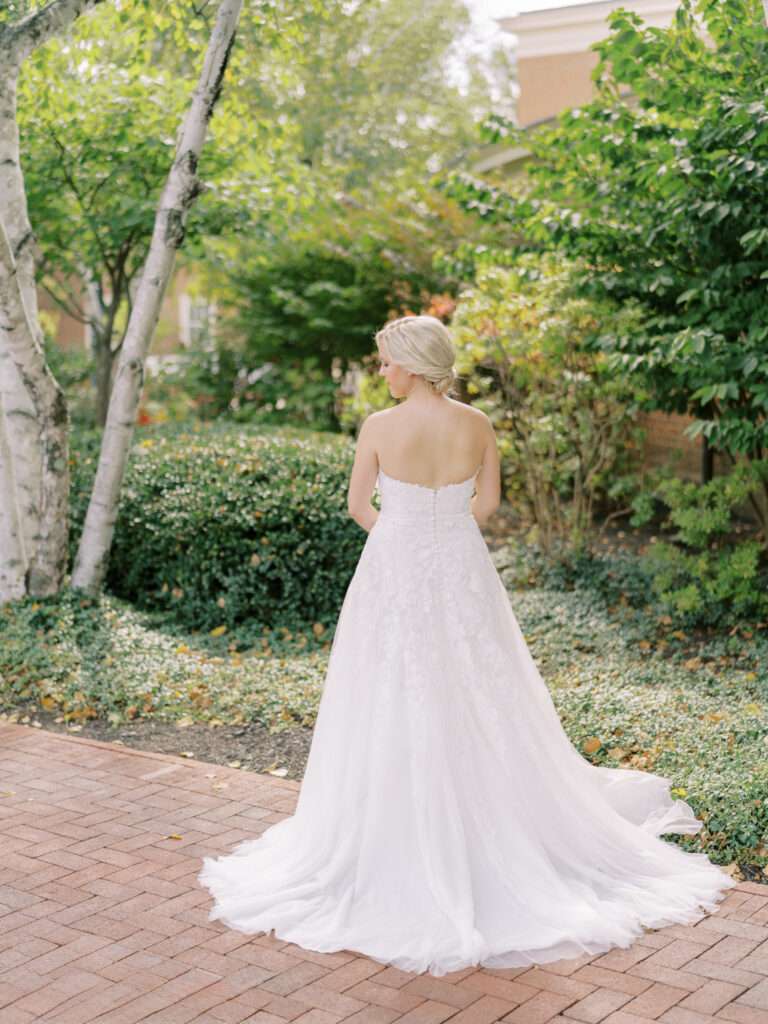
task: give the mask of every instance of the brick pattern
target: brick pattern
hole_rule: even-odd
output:
[[[641,454],[641,465],[646,469],[669,467],[675,475],[682,479],[700,483],[701,479],[701,465],[702,443],[701,437],[690,439],[684,431],[695,421],[692,416],[657,412],[641,413],[637,423],[646,431]],[[714,453],[713,470],[715,476],[731,473],[731,462],[724,454]],[[746,503],[739,511],[747,518],[753,518],[754,514]]]
[[[687,437],[684,431],[693,421],[691,417],[680,415],[654,412],[641,414],[639,418],[639,424],[646,432],[642,453],[644,468],[654,468],[671,464],[681,478],[699,482],[701,473],[701,438],[693,440]]]
[[[494,1024],[647,1024],[652,1020],[668,1024],[768,1024],[768,886],[745,882],[728,892],[717,913],[695,924],[648,931],[630,948],[539,966],[497,970],[469,968],[439,978],[402,972],[350,951],[316,953],[267,935],[246,936],[207,919],[211,896],[196,883],[203,855],[220,855],[293,811],[300,786],[298,782],[16,725],[0,725],[0,1024],[340,1024]]]

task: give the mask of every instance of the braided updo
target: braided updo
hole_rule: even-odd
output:
[[[376,342],[382,344],[390,360],[412,373],[421,376],[437,393],[446,394],[453,390],[457,376],[454,366],[456,355],[451,336],[446,326],[438,318],[428,315],[409,315],[387,322],[375,335]]]

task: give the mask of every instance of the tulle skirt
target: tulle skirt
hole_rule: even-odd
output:
[[[724,891],[738,883],[701,853],[691,853],[660,837],[666,833],[696,833],[702,824],[685,801],[670,797],[670,779],[643,771],[593,766],[571,745],[519,628],[509,598],[473,516],[456,514],[432,522],[428,537],[419,518],[381,513],[366,542],[340,612],[310,751],[295,813],[219,858],[204,857],[199,879],[215,898],[209,917],[248,935],[273,931],[276,937],[315,951],[351,950],[407,971],[440,975],[472,965],[500,968],[546,963],[631,945],[646,928],[692,923],[715,911]]]

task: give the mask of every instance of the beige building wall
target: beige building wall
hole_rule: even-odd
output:
[[[590,75],[599,57],[591,47],[609,34],[608,18],[613,10],[623,8],[638,14],[646,25],[653,27],[669,27],[680,0],[596,0],[591,2],[542,10],[531,10],[516,16],[499,19],[503,31],[512,35],[515,43],[520,93],[518,103],[518,121],[523,128],[537,121],[555,116],[565,108],[587,103],[594,93]]]

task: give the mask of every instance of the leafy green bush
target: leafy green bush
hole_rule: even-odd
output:
[[[526,175],[512,177],[512,189],[460,175],[448,187],[449,193],[490,222],[515,226],[519,246],[554,249],[589,266],[582,283],[585,294],[640,303],[645,315],[630,330],[610,329],[600,341],[615,373],[634,378],[643,389],[646,408],[693,416],[688,433],[702,434],[716,451],[768,459],[768,326],[765,297],[768,257],[768,68],[765,56],[765,12],[760,0],[681,0],[667,28],[649,25],[634,11],[615,9],[607,18],[610,31],[596,46],[593,99],[563,111],[557,119],[532,131],[496,117],[489,125],[488,140],[527,147]],[[768,478],[754,507],[764,532],[768,536]]]
[[[237,352],[227,346],[214,344],[211,348],[207,342],[193,345],[159,361],[145,377],[138,417],[139,425],[171,423],[186,423],[198,420],[203,422],[212,420],[227,413],[232,393],[232,384],[238,372],[241,360]]]
[[[173,613],[179,621],[201,629],[223,629],[248,619],[261,623],[290,625],[334,620],[366,535],[346,511],[346,489],[353,453],[348,439],[299,431],[256,431],[230,425],[173,434],[172,430],[144,432],[134,445],[124,485],[107,580],[109,590],[145,609],[162,609]],[[80,435],[72,445],[72,549],[78,542],[98,455],[98,435]]]
[[[738,513],[761,485],[762,478],[768,475],[768,463],[739,463],[729,475],[719,476],[703,486],[673,478],[658,478],[651,492],[636,501],[632,525],[641,525],[649,520],[654,508],[650,496],[664,508],[661,526],[672,534],[670,540],[657,540],[651,544],[644,559],[661,610],[690,625],[725,625],[759,618],[768,612],[768,571],[764,563],[764,544],[755,537],[740,538],[736,530]]]
[[[335,431],[338,422],[335,409],[339,383],[332,370],[329,374],[316,357],[309,356],[302,359],[270,361],[252,371],[241,366],[232,386],[232,397],[229,404],[229,416],[238,422],[298,425],[314,430]]]
[[[196,347],[178,354],[173,361],[162,364],[145,382],[138,422],[145,425],[175,421],[181,423],[197,420],[208,422],[222,416],[231,422],[305,427],[317,431],[336,431],[338,423],[335,410],[339,382],[333,369],[329,373],[313,355],[292,360],[282,359],[250,367],[243,352],[226,344],[217,344],[212,348]]]
[[[654,589],[659,599],[660,607],[689,624],[702,625],[714,625],[745,621],[762,615],[768,608],[765,590],[765,574],[760,572],[759,555],[761,546],[755,541],[747,541],[713,552],[705,551],[689,553],[671,544],[660,542],[653,544],[646,558],[651,569]]]
[[[353,433],[370,413],[392,406],[393,401],[385,379],[376,372],[374,360],[365,360],[354,393],[341,397],[339,418],[343,429]]]
[[[561,544],[576,550],[589,545],[596,508],[622,490],[638,435],[633,416],[634,391],[623,378],[609,372],[606,357],[590,344],[608,329],[630,329],[634,310],[573,297],[573,282],[579,268],[553,256],[522,255],[513,268],[480,267],[476,284],[461,295],[453,322],[458,352],[457,369],[468,380],[467,390],[492,419],[497,430],[507,497],[520,506],[533,526],[532,537],[546,552]]]
[[[534,548],[525,555],[522,564],[528,566],[529,580],[543,586],[559,590],[591,591],[598,594],[609,605],[625,605],[634,608],[649,608],[649,597],[651,593],[652,576],[648,566],[634,553],[627,551],[605,553],[593,550],[572,551],[561,550],[551,555]]]
[[[637,527],[652,523],[660,536],[654,536],[639,554],[629,551],[572,551],[562,546],[546,551],[531,545],[510,546],[511,568],[518,585],[541,585],[568,590],[588,590],[598,594],[610,604],[642,610],[643,617],[665,622],[672,627],[726,627],[755,624],[768,615],[768,573],[762,541],[755,536],[753,526],[738,519],[761,471],[758,466],[743,463],[730,476],[719,476],[707,485],[700,485],[657,474],[632,502],[634,513],[629,522]]]
[[[390,316],[422,308],[430,295],[440,292],[455,294],[459,281],[448,266],[436,260],[438,253],[448,252],[469,236],[479,243],[499,234],[459,209],[456,203],[423,184],[421,168],[414,183],[393,192],[390,184],[372,183],[378,191],[341,191],[332,198],[326,195],[272,235],[252,233],[239,239],[236,259],[228,242],[220,253],[216,245],[207,253],[213,290],[222,298],[222,323],[224,330],[242,339],[247,362],[253,367],[268,362],[313,357],[328,371],[334,359],[358,360],[373,349],[373,334]]]

